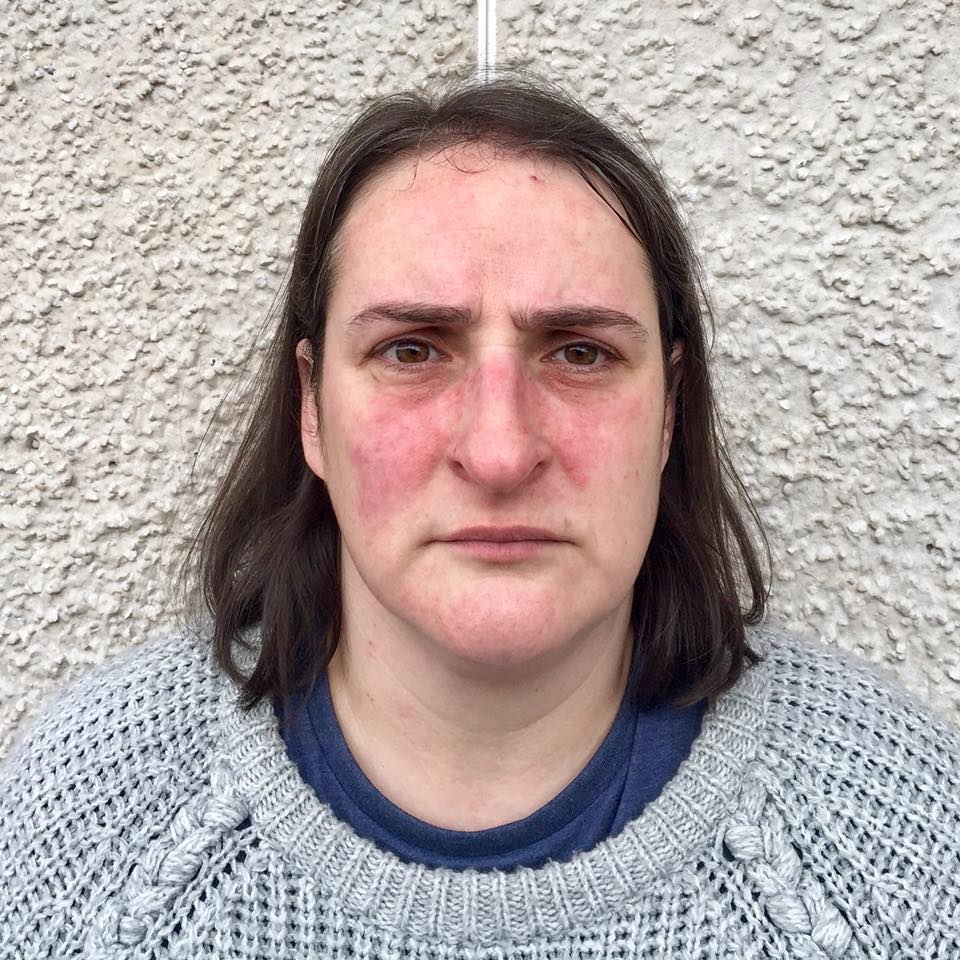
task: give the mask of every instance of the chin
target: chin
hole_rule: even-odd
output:
[[[502,602],[489,608],[474,601],[470,605],[449,607],[438,616],[439,610],[435,606],[427,620],[417,626],[449,655],[454,664],[461,663],[468,671],[489,670],[501,675],[504,670],[538,669],[562,653],[573,638],[576,620],[569,617],[569,609],[561,622],[555,612],[563,606],[557,602],[545,610],[542,605],[529,606],[522,604],[506,606]]]
[[[559,652],[555,637],[552,643],[544,643],[541,638],[515,638],[505,641],[503,637],[461,637],[453,644],[446,642],[447,638],[440,638],[440,642],[451,658],[450,671],[475,679],[487,679],[492,682],[507,679],[511,681],[539,674],[552,662]]]

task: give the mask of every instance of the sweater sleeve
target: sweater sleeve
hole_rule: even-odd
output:
[[[70,957],[83,955],[85,938],[99,908],[119,890],[133,866],[131,851],[140,850],[168,823],[177,805],[190,795],[191,784],[200,780],[208,751],[199,717],[212,708],[191,637],[166,637],[130,650],[61,690],[29,724],[0,768],[0,956]]]

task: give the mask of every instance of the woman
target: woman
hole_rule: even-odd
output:
[[[175,636],[142,645],[71,686],[39,715],[2,770],[0,954],[21,956],[358,957],[960,957],[960,736],[865,663],[762,624],[768,587],[746,517],[756,519],[722,445],[709,377],[700,271],[669,193],[644,149],[547,85],[507,78],[426,97],[411,93],[378,100],[342,132],[318,174],[301,226],[282,317],[247,430],[195,543],[199,581],[209,614]]]

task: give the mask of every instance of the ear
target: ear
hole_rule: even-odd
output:
[[[661,456],[661,473],[667,464],[675,422],[676,412],[676,398],[683,371],[684,342],[678,339],[673,342],[669,364],[672,376],[672,383],[671,388],[666,398],[663,428]]]
[[[299,376],[301,396],[300,426],[301,430],[301,442],[306,463],[319,479],[324,480],[324,468],[320,430],[320,415],[312,383],[313,368],[314,364],[312,346],[309,340],[303,339],[296,344],[295,353]]]

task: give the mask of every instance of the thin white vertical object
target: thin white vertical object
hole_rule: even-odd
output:
[[[493,79],[495,75],[496,53],[496,0],[477,0],[477,61],[478,79],[483,80]]]

